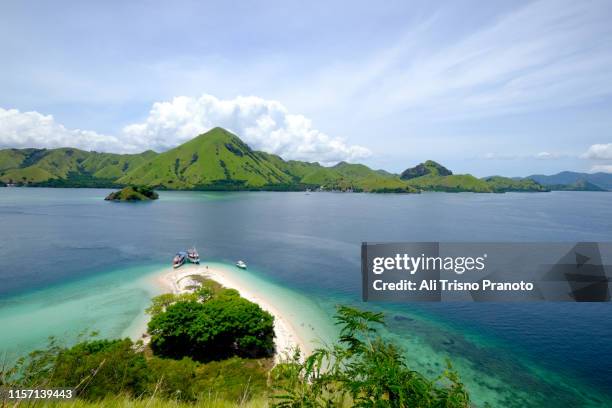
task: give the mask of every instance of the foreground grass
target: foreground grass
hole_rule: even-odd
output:
[[[208,395],[195,402],[187,402],[156,397],[136,398],[132,398],[127,395],[121,395],[110,397],[97,401],[88,401],[80,399],[69,401],[23,401],[19,403],[0,403],[0,407],[5,408],[31,407],[50,408],[61,408],[65,407],[78,408],[159,408],[165,407],[184,408],[261,408],[268,407],[268,400],[264,397],[259,397],[243,401],[228,401],[214,395]]]

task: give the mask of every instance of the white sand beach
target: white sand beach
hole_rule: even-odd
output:
[[[188,276],[199,275],[215,281],[225,287],[237,290],[243,298],[255,303],[268,312],[274,317],[275,344],[276,348],[275,362],[280,361],[298,347],[302,351],[302,355],[307,355],[313,351],[313,345],[301,336],[288,317],[282,311],[282,305],[275,303],[273,297],[265,297],[250,288],[234,276],[221,269],[211,265],[203,264],[199,265],[187,265],[178,269],[169,269],[157,276],[157,282],[163,286],[165,290],[178,294],[188,292],[194,283]]]

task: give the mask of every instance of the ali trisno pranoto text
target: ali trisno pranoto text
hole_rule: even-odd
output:
[[[396,282],[385,282],[381,280],[373,280],[372,285],[373,289],[377,291],[435,291],[439,290],[444,291],[476,291],[480,290],[497,291],[530,291],[534,289],[534,283],[521,281],[519,282],[496,282],[485,279],[480,282],[460,282],[456,280],[438,279],[440,280],[424,280],[417,282],[410,280],[403,279]]]

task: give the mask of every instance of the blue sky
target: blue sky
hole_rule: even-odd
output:
[[[568,1],[550,1],[348,2],[124,1],[0,1],[0,147],[57,146],[64,145],[111,151],[165,150],[217,124],[232,129],[254,147],[292,158],[334,163],[339,160],[357,161],[396,172],[427,159],[437,160],[457,172],[470,172],[476,175],[552,173],[562,170],[612,170],[612,1]]]

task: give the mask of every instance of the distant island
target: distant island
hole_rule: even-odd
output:
[[[532,175],[524,178],[532,180],[546,186],[552,190],[575,191],[612,191],[612,174],[600,172],[596,173],[584,173],[567,171],[563,171],[554,175]],[[523,179],[523,178],[515,178],[516,180]]]
[[[0,186],[119,188],[134,185],[145,186],[158,190],[259,191],[332,191],[386,193],[416,193],[424,191],[498,193],[515,191],[524,192],[541,192],[553,190],[581,190],[596,191],[612,189],[612,175],[602,173],[596,181],[584,178],[574,178],[568,183],[549,182],[545,178],[554,176],[533,176],[525,178],[512,178],[497,176],[478,178],[469,174],[457,174],[436,162],[429,160],[398,174],[372,169],[364,165],[342,162],[330,167],[315,163],[292,160],[287,161],[276,155],[253,150],[237,136],[226,130],[217,127],[183,144],[163,153],[148,151],[138,154],[121,154],[88,152],[73,148],[43,149],[0,149]],[[603,187],[599,178],[607,180]]]
[[[110,193],[104,200],[111,201],[146,201],[155,200],[159,198],[159,196],[152,188],[145,186],[126,186],[120,190]]]

